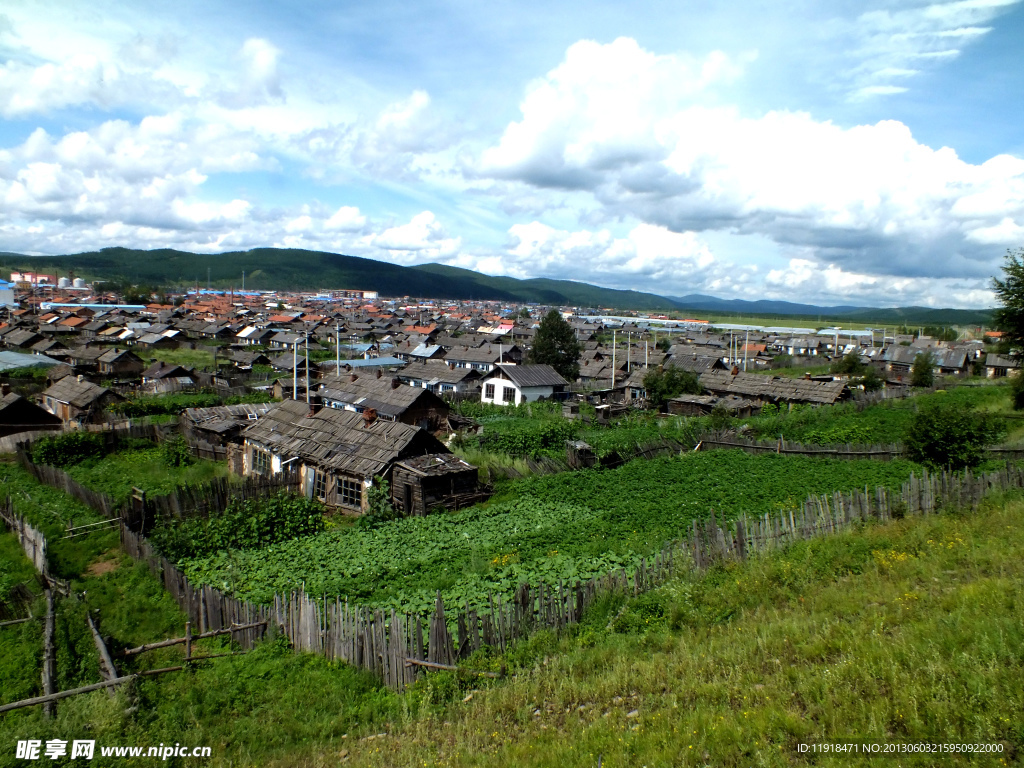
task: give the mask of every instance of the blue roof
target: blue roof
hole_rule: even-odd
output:
[[[53,366],[61,364],[58,360],[42,355],[33,355],[4,350],[0,352],[0,371],[8,370],[18,368],[41,366]]]
[[[377,357],[379,358],[341,360],[342,367],[347,366],[354,368],[393,367],[401,367],[407,365],[406,361],[393,357]],[[329,368],[335,364],[335,361],[328,361],[320,363],[321,368]]]

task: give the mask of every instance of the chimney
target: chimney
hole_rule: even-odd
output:
[[[8,382],[3,382],[0,386],[0,396],[7,396],[11,392],[10,386]]]
[[[382,372],[380,368],[377,368],[376,373],[376,378],[379,379],[382,377]]]
[[[368,428],[376,421],[377,417],[377,413],[375,409],[371,408],[366,408],[362,413],[364,421],[364,428]]]
[[[739,367],[735,365],[734,365],[731,371],[731,375],[735,376],[738,375],[739,371]]]
[[[82,382],[84,380],[84,376],[82,374],[78,374],[76,377],[76,379],[78,382]]]
[[[323,409],[323,403],[318,399],[316,400],[311,400],[309,404],[309,412],[307,413],[307,417],[313,417]]]
[[[391,389],[397,389],[401,384],[400,380],[396,377],[392,377],[391,382]]]
[[[448,366],[450,370],[454,370],[455,369],[455,365],[453,362],[449,362],[448,365]]]
[[[810,380],[811,378],[811,373],[809,372],[805,372],[804,377],[805,380]]]
[[[353,373],[352,373],[349,378],[350,382],[354,382],[359,378],[357,374]]]

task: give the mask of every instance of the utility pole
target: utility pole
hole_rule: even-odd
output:
[[[297,338],[293,342],[293,400],[297,400]]]
[[[336,322],[336,376],[340,376],[340,322]]]
[[[306,355],[305,366],[306,376],[305,374],[306,392],[306,402],[308,406],[310,401],[309,372],[309,350],[308,343],[309,333],[307,330],[305,337],[305,349]]]
[[[211,270],[209,266],[208,269],[208,292],[211,288]]]
[[[244,283],[245,277],[245,273],[243,269],[242,274],[242,285],[241,289],[244,293],[245,287]]]
[[[613,329],[613,343],[612,356],[611,387],[614,391],[615,384],[616,370],[616,331],[617,330]]]
[[[749,344],[749,328],[746,332],[746,337],[744,350],[743,361],[743,369],[745,373],[747,370],[747,356]]]

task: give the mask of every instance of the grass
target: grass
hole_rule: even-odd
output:
[[[846,737],[1004,743],[1003,761],[950,758],[943,765],[1020,764],[1024,742],[1024,503],[1020,494],[986,500],[977,514],[955,513],[864,526],[847,534],[810,541],[744,563],[719,566],[702,578],[680,578],[638,598],[610,595],[591,608],[582,624],[560,634],[542,631],[502,655],[481,650],[465,667],[510,670],[510,678],[494,682],[463,673],[432,673],[402,697],[381,689],[370,676],[311,655],[294,654],[273,638],[248,655],[199,662],[189,671],[145,679],[110,698],[100,691],[61,702],[56,720],[46,723],[37,707],[0,716],[0,742],[12,746],[18,739],[95,738],[98,745],[154,745],[162,742],[212,746],[210,765],[257,766],[590,766],[723,766],[866,765],[850,758],[809,760],[796,752],[796,743]],[[99,680],[84,618],[85,607],[96,609],[113,649],[180,634],[184,618],[147,569],[110,548],[83,568],[72,585],[85,599],[64,601],[58,632],[61,684]],[[35,622],[0,630],[0,702],[38,694],[40,629]],[[125,671],[181,663],[179,646],[144,655]],[[17,563],[19,555],[0,534],[0,554]],[[223,652],[227,642],[204,641],[201,652]],[[935,760],[910,758],[896,765],[933,765]],[[0,765],[13,765],[13,750],[3,749]]]
[[[1024,503],[1018,495],[1009,501],[991,500],[977,516],[948,515],[868,526],[854,533],[804,543],[749,563],[719,567],[702,580],[680,579],[637,599],[613,598],[596,607],[583,625],[560,637],[544,632],[501,657],[477,658],[475,664],[495,668],[502,660],[517,673],[511,680],[468,693],[478,680],[446,673],[430,677],[422,695],[449,702],[447,708],[395,723],[385,741],[355,742],[348,766],[588,766],[690,766],[867,765],[866,760],[801,757],[796,744],[849,737],[909,741],[1004,743],[1003,759],[949,758],[942,765],[1019,765],[1024,747],[1024,621]],[[333,755],[323,751],[275,765],[329,765]],[[908,758],[897,765],[934,765],[934,758]]]
[[[46,536],[51,567],[55,576],[68,577],[78,574],[98,555],[117,544],[117,531],[108,531],[66,541],[61,538],[69,525],[84,525],[102,519],[98,513],[59,490],[40,484],[18,464],[12,461],[0,462],[0,477],[4,492],[13,498],[15,511]]]
[[[192,368],[213,370],[214,358],[212,352],[205,350],[180,348],[178,349],[154,349],[137,352],[142,359],[149,363],[158,360],[167,364],[178,365]]]
[[[130,497],[134,485],[153,495],[167,494],[179,485],[203,483],[227,475],[226,463],[199,459],[191,464],[173,468],[165,462],[160,447],[148,447],[109,454],[101,458],[88,459],[66,469],[74,479],[92,489],[109,494],[115,501],[122,502]]]

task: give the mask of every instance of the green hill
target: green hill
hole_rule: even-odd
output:
[[[0,253],[0,269],[27,269],[66,275],[70,272],[86,279],[123,279],[138,284],[169,287],[208,286],[221,289],[241,289],[244,270],[246,290],[276,290],[360,289],[377,291],[384,297],[410,296],[449,299],[490,300],[630,309],[672,309],[674,304],[664,297],[632,291],[606,289],[582,283],[541,279],[529,280],[487,276],[472,271],[434,264],[405,267],[364,258],[309,250],[265,248],[218,254],[197,254],[171,249],[147,251],[122,248],[107,248],[100,251],[60,256],[35,257]]]
[[[748,301],[693,294],[680,297],[668,297],[636,291],[609,289],[577,281],[541,278],[525,279],[485,275],[474,271],[435,263],[406,267],[361,257],[299,249],[262,248],[216,254],[197,254],[173,249],[141,250],[122,248],[106,248],[98,251],[56,256],[31,256],[0,252],[0,270],[31,270],[92,279],[116,280],[144,286],[176,288],[195,286],[237,290],[243,287],[253,290],[292,290],[353,289],[375,290],[382,296],[474,300],[488,300],[624,310],[665,311],[741,315],[748,319],[761,318],[768,324],[804,319],[832,322],[923,325],[987,325],[991,319],[989,310],[932,309],[921,307],[874,308],[848,306],[828,307],[771,301]]]

